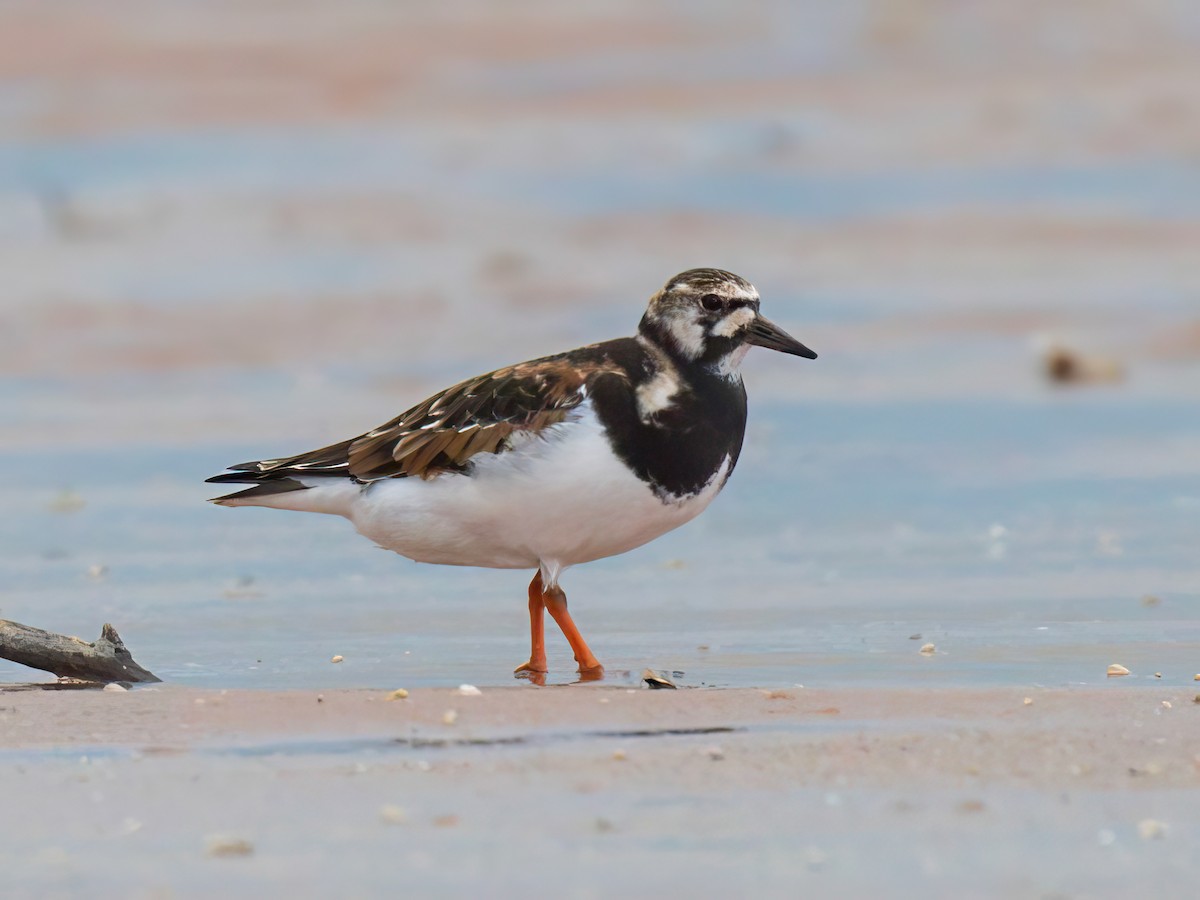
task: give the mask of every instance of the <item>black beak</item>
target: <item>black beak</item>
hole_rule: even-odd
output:
[[[817,359],[817,354],[768,320],[759,315],[747,328],[745,334],[745,341],[750,344],[810,359]]]

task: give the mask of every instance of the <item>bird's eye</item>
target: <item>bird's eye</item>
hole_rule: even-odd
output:
[[[709,293],[702,296],[700,302],[704,309],[711,312],[719,310],[723,307],[722,299],[717,295]]]

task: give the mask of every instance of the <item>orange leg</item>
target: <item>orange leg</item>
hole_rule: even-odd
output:
[[[579,672],[583,681],[597,680],[603,677],[604,670],[591,651],[578,629],[568,611],[566,595],[558,586],[548,590],[543,589],[542,594],[544,605],[563,633],[571,647],[576,661],[579,665]],[[540,571],[537,580],[540,586]]]
[[[544,620],[545,602],[542,589],[540,569],[531,582],[528,589],[528,605],[530,618],[531,652],[529,661],[516,669],[514,674],[529,678],[539,684],[544,683],[547,667],[544,637]]]

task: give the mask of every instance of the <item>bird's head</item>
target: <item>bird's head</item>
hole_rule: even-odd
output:
[[[651,300],[639,327],[639,334],[677,359],[711,368],[725,375],[733,376],[750,346],[760,346],[814,360],[818,355],[759,314],[759,294],[751,283],[729,271],[707,268],[687,270],[672,278]]]

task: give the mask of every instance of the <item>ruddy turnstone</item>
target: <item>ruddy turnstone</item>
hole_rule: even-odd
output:
[[[634,337],[616,339],[500,369],[451,386],[366,434],[301,455],[238,464],[208,482],[252,484],[250,488],[213,499],[223,506],[258,506],[342,515],[378,545],[420,562],[500,568],[537,568],[528,589],[532,654],[516,672],[539,680],[547,670],[543,612],[548,611],[567,638],[584,679],[601,677],[603,670],[571,618],[559,579],[566,567],[626,552],[686,523],[703,511],[726,483],[739,458],[748,408],[739,366],[751,345],[813,359],[816,354],[759,314],[760,298],[753,284],[730,272],[702,267],[678,274],[652,297]]]

